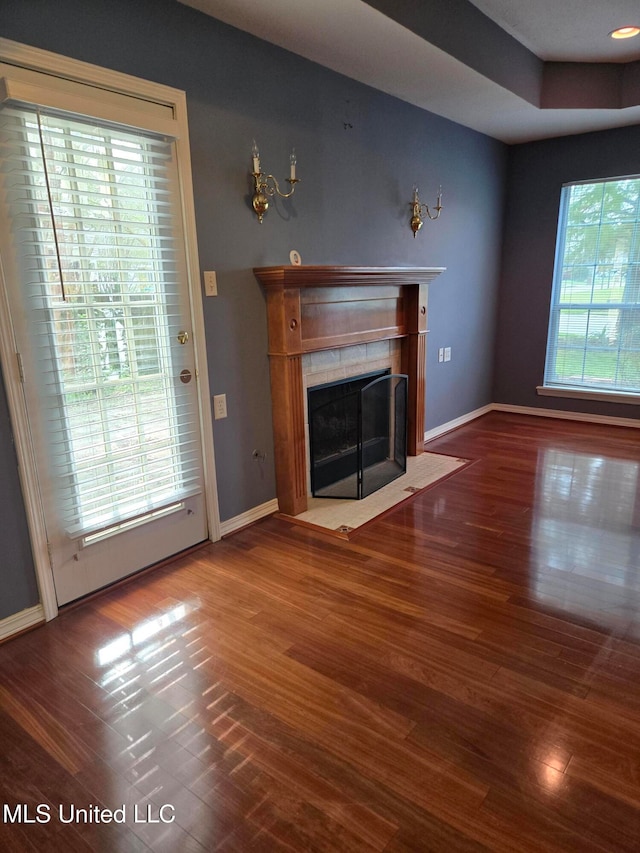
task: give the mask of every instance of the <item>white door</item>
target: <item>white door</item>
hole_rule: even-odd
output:
[[[0,253],[24,395],[58,604],[66,603],[208,538],[196,370],[179,187],[173,139],[89,116],[7,103],[0,110],[2,169],[0,175]]]

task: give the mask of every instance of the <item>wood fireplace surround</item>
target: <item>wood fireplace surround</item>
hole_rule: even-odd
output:
[[[255,268],[253,272],[266,291],[277,495],[280,511],[290,515],[298,515],[307,509],[306,439],[302,356],[307,353],[390,339],[400,339],[402,372],[408,374],[408,455],[417,455],[423,452],[424,425],[428,284],[445,268],[365,267],[341,266],[279,266]]]

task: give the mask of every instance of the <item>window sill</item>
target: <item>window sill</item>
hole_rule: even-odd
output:
[[[596,400],[602,402],[610,402],[640,405],[640,394],[634,393],[627,393],[614,391],[610,392],[602,390],[591,390],[583,388],[577,388],[554,386],[537,386],[536,390],[538,395],[545,396],[591,400]]]

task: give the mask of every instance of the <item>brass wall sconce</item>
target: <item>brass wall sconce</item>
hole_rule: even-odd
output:
[[[418,192],[418,187],[414,185],[413,200],[409,204],[412,209],[412,215],[410,221],[410,226],[413,232],[414,239],[423,225],[423,217],[427,217],[431,220],[435,220],[439,218],[442,208],[442,188],[439,189],[436,205],[434,209],[435,213],[432,213],[428,205],[420,203]]]
[[[252,150],[252,175],[254,182],[254,193],[252,201],[252,205],[261,225],[269,206],[269,198],[276,194],[283,198],[288,198],[294,194],[295,186],[300,180],[296,177],[296,166],[297,160],[294,148],[290,154],[290,176],[286,179],[291,188],[289,192],[282,192],[275,177],[270,174],[265,174],[261,169],[259,150],[254,139]]]

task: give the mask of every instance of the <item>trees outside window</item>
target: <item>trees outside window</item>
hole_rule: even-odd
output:
[[[545,386],[640,394],[640,176],[566,185],[562,193],[545,374]]]

